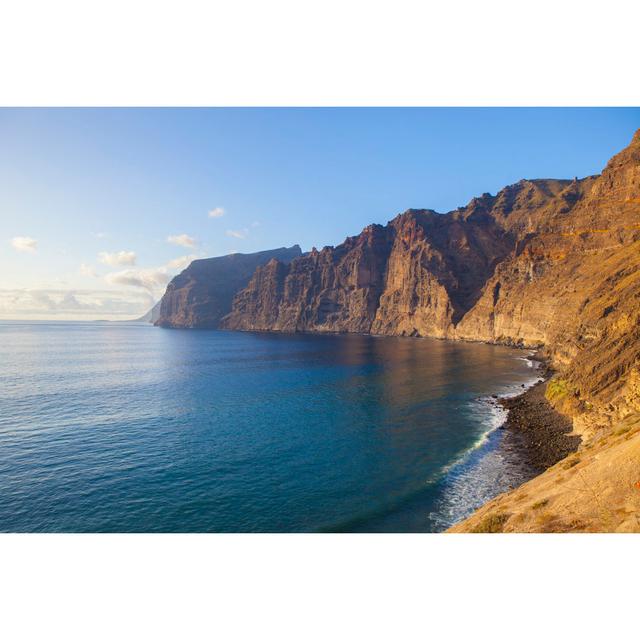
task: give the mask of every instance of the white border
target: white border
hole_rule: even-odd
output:
[[[71,105],[290,105],[491,105],[639,105],[640,89],[637,77],[639,5],[629,0],[539,0],[532,2],[509,0],[397,0],[393,3],[376,0],[236,0],[232,1],[100,0],[24,0],[3,4],[0,16],[0,105]]]
[[[2,567],[0,632],[4,638],[110,639],[117,638],[259,638],[321,640],[331,639],[482,638],[622,638],[637,630],[637,578],[640,561],[636,536],[574,535],[217,535],[130,535],[41,535],[0,537],[0,559]]]

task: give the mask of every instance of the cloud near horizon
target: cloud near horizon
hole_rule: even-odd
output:
[[[98,254],[98,258],[101,263],[111,266],[131,266],[135,265],[137,258],[136,253],[132,251],[122,251],[111,253],[103,251]]]
[[[34,289],[0,289],[0,317],[14,319],[29,317],[57,317],[71,319],[89,320],[100,317],[104,319],[141,316],[154,302],[153,296],[145,290],[118,291],[92,290]]]
[[[19,236],[13,238],[10,242],[14,249],[20,252],[31,253],[36,253],[38,241],[36,239],[26,236]]]
[[[186,234],[181,234],[177,235],[171,235],[167,237],[167,242],[180,246],[192,248],[196,246],[197,242],[194,238]]]
[[[219,218],[223,216],[224,216],[225,212],[224,208],[220,207],[217,207],[209,211],[208,216],[210,218]]]

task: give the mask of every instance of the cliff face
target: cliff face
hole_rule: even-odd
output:
[[[236,297],[232,311],[221,324],[229,329],[299,331],[364,332],[391,335],[448,335],[455,324],[477,300],[483,284],[514,245],[515,237],[487,213],[488,206],[481,199],[452,214],[441,215],[429,210],[410,210],[400,215],[384,227],[373,224],[336,247],[326,247],[279,267],[273,264],[258,269],[248,287]]]
[[[407,210],[385,226],[373,225],[336,247],[327,247],[286,263],[275,260],[257,269],[246,288],[236,295],[231,312],[220,323],[225,328],[247,330],[361,332],[389,335],[427,336],[543,346],[555,366],[566,373],[577,406],[597,404],[623,412],[638,404],[638,330],[640,247],[640,131],[628,147],[609,162],[601,175],[578,180],[523,180],[500,191],[495,197],[487,193],[448,215],[426,210]]]
[[[514,491],[499,496],[451,530],[459,532],[550,532],[579,531],[640,532],[640,479],[638,461],[640,457],[640,131],[629,147],[611,159],[603,172],[580,195],[569,215],[557,210],[547,216],[544,227],[496,271],[487,288],[500,282],[505,296],[494,305],[487,295],[458,328],[461,334],[473,336],[517,336],[525,341],[534,333],[559,371],[546,386],[546,397],[560,411],[572,417],[574,430],[583,436],[580,450]]]
[[[236,296],[232,312],[222,322],[223,327],[233,329],[256,330],[352,332],[369,332],[384,285],[385,271],[392,240],[389,229],[376,225],[370,225],[358,236],[350,238],[337,248],[325,247],[322,251],[312,250],[309,254],[285,264],[273,261],[257,270],[247,288]]]
[[[565,377],[572,396],[577,399],[574,411],[594,406],[618,417],[640,407],[636,391],[628,387],[637,374],[640,361],[640,344],[637,338],[640,316],[640,131],[634,137],[630,146],[611,160],[601,175],[577,185],[573,206],[567,211],[553,202],[539,213],[542,222],[538,231],[520,240],[514,252],[500,264],[485,286],[478,302],[456,328],[455,335],[462,338],[544,344],[546,353]]]
[[[477,305],[484,306],[488,284],[498,268],[507,263],[553,222],[557,210],[566,216],[592,184],[592,178],[582,181],[540,180],[520,182],[504,189],[495,196],[485,194],[465,207],[443,215],[427,210],[410,210],[398,216],[384,227],[372,225],[337,247],[324,247],[277,269],[274,264],[257,271],[247,289],[237,296],[232,311],[223,321],[223,326],[232,329],[298,331],[367,332],[379,334],[448,337],[455,338],[462,321]],[[477,323],[467,332],[483,332],[479,339],[496,339],[491,329]],[[493,284],[489,296],[499,296],[499,288]],[[505,338],[522,338],[512,330]]]
[[[221,318],[230,311],[234,295],[246,286],[257,267],[275,259],[284,264],[301,255],[300,247],[296,245],[289,248],[284,248],[250,254],[233,254],[225,256],[194,261],[183,271],[170,282],[164,295],[160,302],[159,316],[155,322],[156,326],[182,328],[216,328]]]
[[[388,259],[383,292],[370,330],[376,334],[449,337],[458,322],[475,303],[484,284],[495,268],[496,264],[506,256],[513,246],[514,238],[510,232],[496,224],[488,212],[491,206],[479,199],[466,208],[445,216],[429,211],[409,211],[390,222],[393,245]]]

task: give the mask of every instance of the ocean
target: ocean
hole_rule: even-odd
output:
[[[0,333],[0,532],[440,532],[492,497],[530,478],[534,472],[518,452],[502,447],[504,411],[492,401],[491,395],[515,393],[538,378],[525,352],[501,346],[422,339],[344,335],[295,335],[194,330],[166,330],[139,323],[22,322],[2,321]]]

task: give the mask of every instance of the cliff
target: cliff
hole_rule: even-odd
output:
[[[581,199],[571,219],[554,227],[561,239],[555,240],[548,234],[534,240],[526,254],[515,256],[493,279],[507,282],[507,297],[496,306],[501,329],[526,337],[530,332],[526,323],[538,332],[546,352],[558,371],[545,387],[547,400],[560,411],[571,417],[574,431],[582,436],[581,449],[516,490],[497,497],[451,530],[455,532],[542,532],[585,531],[640,532],[640,133],[636,133],[631,145],[613,159]],[[491,334],[491,322],[478,307],[466,328],[469,336]],[[531,268],[536,276],[534,282],[526,282],[521,273],[523,267]],[[544,305],[549,317],[544,321],[542,311],[535,314],[535,304]]]
[[[500,319],[492,325],[487,324],[499,299],[502,282],[494,277],[501,268],[508,271],[522,253],[529,256],[534,239],[556,234],[557,220],[568,216],[594,183],[593,177],[581,181],[559,180],[523,180],[502,190],[495,196],[486,194],[471,201],[467,206],[444,215],[430,210],[408,210],[384,226],[372,225],[337,247],[326,247],[280,266],[273,264],[258,269],[247,288],[237,296],[231,312],[221,323],[227,328],[250,330],[368,332],[384,335],[401,335],[475,338],[486,340],[542,341],[539,333],[526,327],[503,327]]]
[[[335,249],[327,247],[321,251],[312,250],[309,254],[285,264],[275,260],[257,269],[247,288],[236,296],[232,312],[222,322],[223,327],[232,329],[294,331],[341,331],[364,332],[369,331],[384,284],[385,270],[390,244],[387,229],[377,225],[370,225],[358,236],[348,239]]]
[[[401,335],[476,340],[543,348],[552,365],[565,375],[571,394],[574,413],[597,405],[604,415],[621,417],[640,408],[633,380],[639,356],[638,323],[640,292],[637,275],[640,262],[640,130],[627,148],[609,161],[601,175],[571,180],[522,180],[495,195],[485,194],[454,211],[442,215],[429,210],[408,210],[384,226],[372,225],[340,245],[310,252],[287,263],[275,259],[257,269],[247,286],[235,296],[230,314],[222,319],[221,326],[228,329],[303,332],[367,332],[382,335]]]
[[[289,247],[249,254],[238,253],[225,256],[198,260],[194,260],[187,268],[171,280],[160,302],[159,316],[155,322],[156,326],[179,328],[216,328],[221,318],[230,312],[234,295],[248,284],[257,267],[275,258],[283,265],[302,254],[299,245]]]

